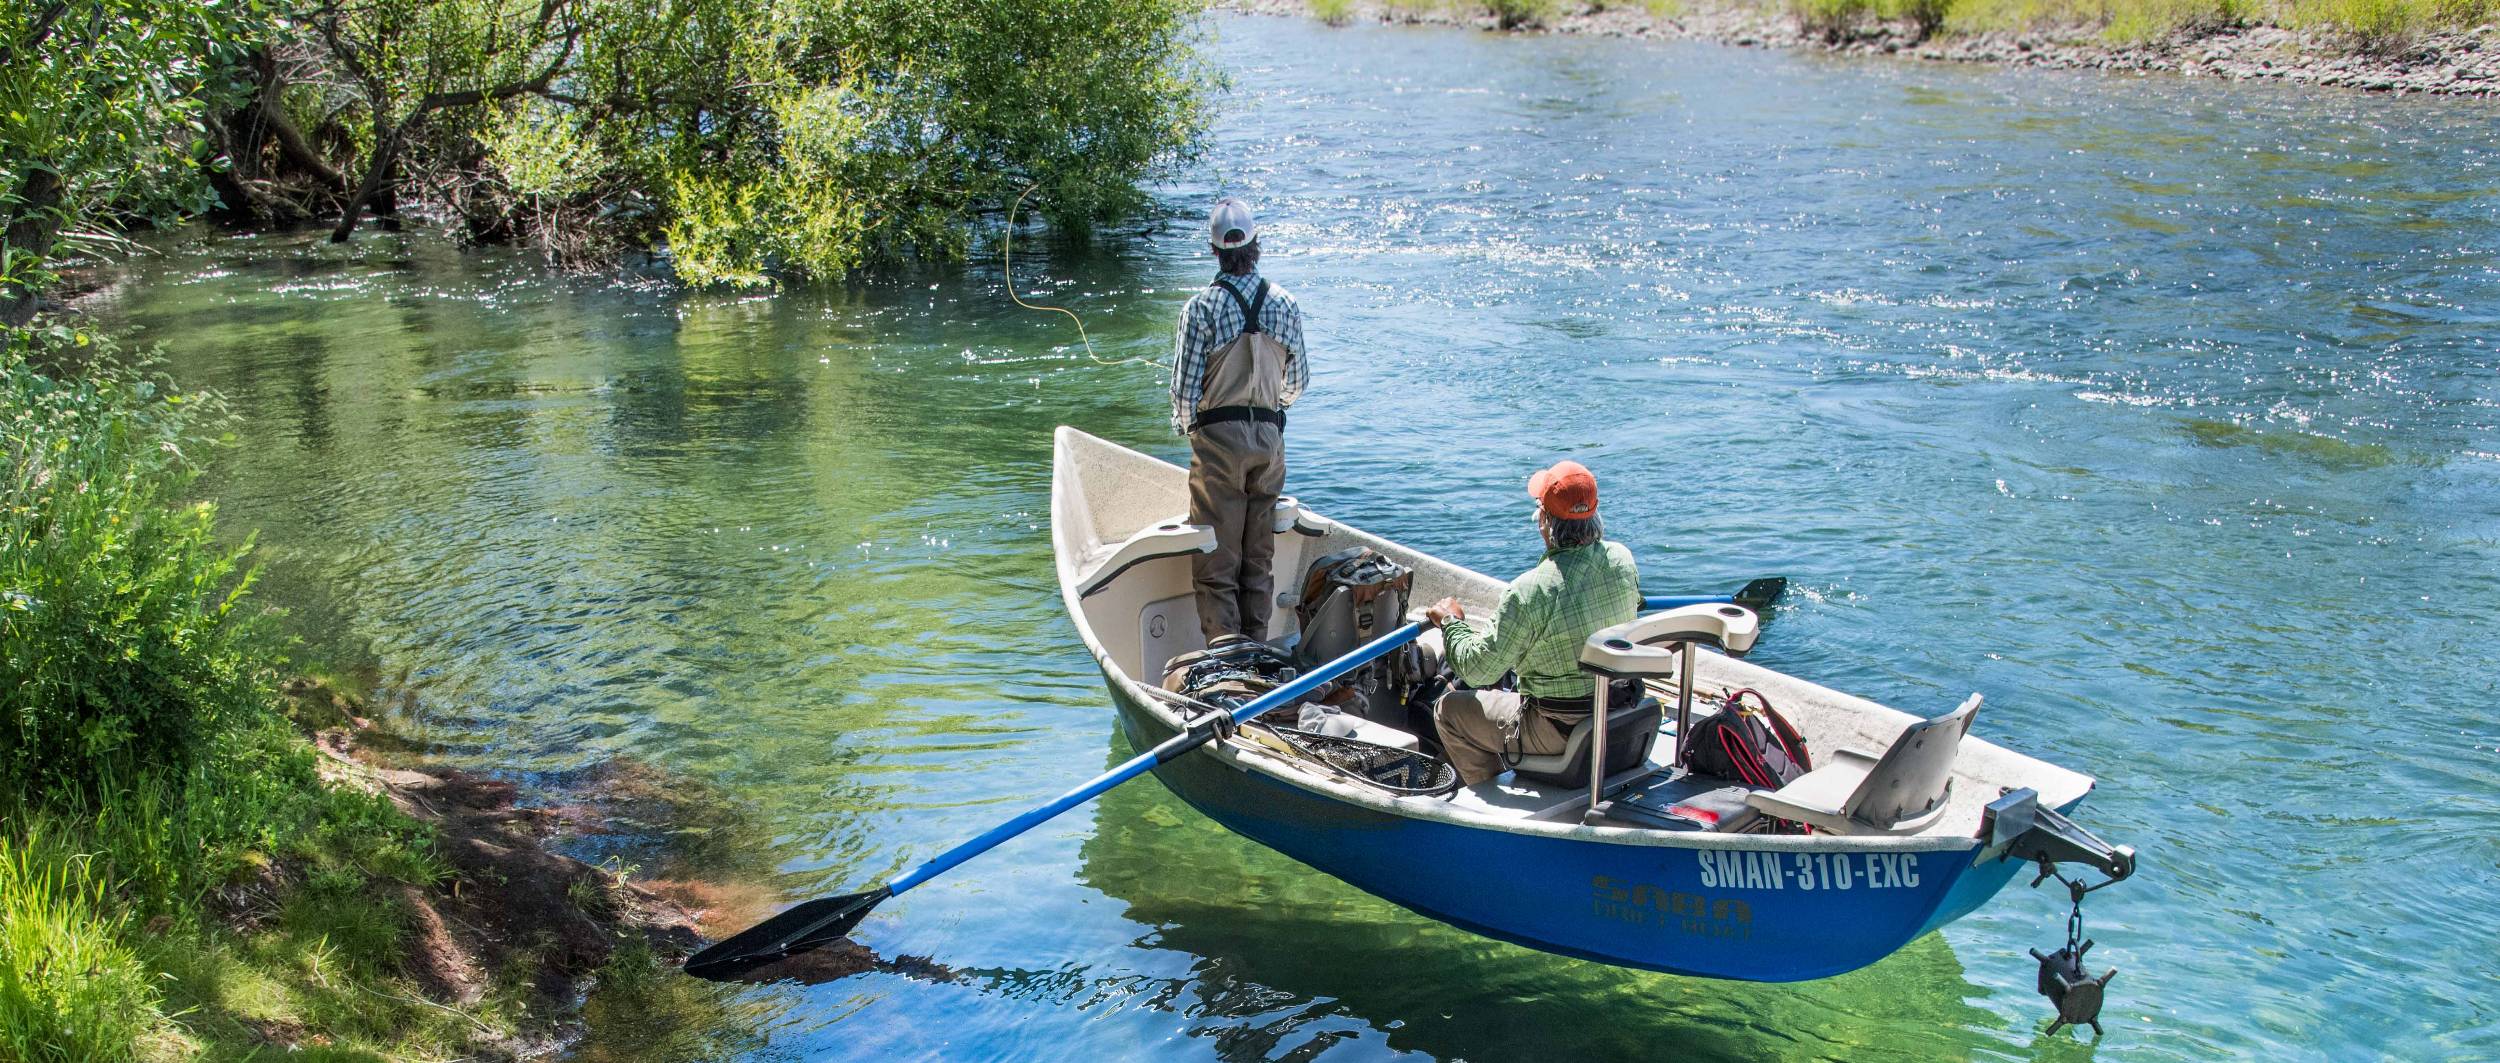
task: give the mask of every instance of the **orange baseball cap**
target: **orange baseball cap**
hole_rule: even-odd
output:
[[[1592,473],[1577,462],[1566,460],[1533,474],[1528,483],[1528,494],[1539,503],[1547,514],[1560,519],[1578,520],[1592,516],[1597,512],[1598,498],[1597,484]]]

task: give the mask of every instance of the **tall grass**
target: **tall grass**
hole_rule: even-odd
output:
[[[140,1034],[157,1021],[156,998],[145,969],[124,940],[129,914],[110,900],[108,886],[92,854],[75,851],[39,827],[16,837],[0,831],[0,1058],[38,1063],[107,1063],[135,1058]]]
[[[2432,31],[2468,28],[2493,22],[2500,13],[2500,0],[2292,0],[2291,21],[2300,26],[2323,28],[2344,35],[2355,47],[2368,51],[2400,51],[2421,34]]]
[[[1307,0],[1309,8],[1313,15],[1329,26],[1343,26],[1351,20],[1354,5],[1353,0]]]

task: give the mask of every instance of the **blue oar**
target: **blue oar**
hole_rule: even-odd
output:
[[[1692,595],[1678,596],[1650,596],[1642,599],[1642,610],[1652,612],[1700,604],[1735,604],[1758,612],[1780,597],[1785,592],[1786,582],[1785,577],[1766,577],[1750,581],[1734,594],[1725,596]]]
[[[1216,739],[1219,718],[1211,715],[1197,720],[1179,734],[1109,771],[950,850],[871,891],[805,901],[690,957],[683,966],[688,975],[725,981],[762,964],[842,939],[880,902],[915,887],[1158,765]],[[1410,623],[1232,710],[1230,723],[1242,723],[1268,710],[1291,703],[1317,687],[1419,637],[1424,625]]]

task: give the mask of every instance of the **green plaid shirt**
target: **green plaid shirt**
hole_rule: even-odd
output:
[[[1617,542],[1600,540],[1597,544],[1548,552],[1540,563],[1510,583],[1495,615],[1471,620],[1451,619],[1444,626],[1448,660],[1459,678],[1471,686],[1488,686],[1515,669],[1520,693],[1554,699],[1589,698],[1594,681],[1577,666],[1582,645],[1594,632],[1635,618],[1639,603],[1637,566],[1629,550]]]

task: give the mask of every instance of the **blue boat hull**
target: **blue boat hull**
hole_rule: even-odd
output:
[[[1848,840],[1740,837],[1699,844],[1646,844],[1520,832],[1411,816],[1329,796],[1200,752],[1159,765],[1154,772],[1167,788],[1212,820],[1296,860],[1424,916],[1526,947],[1622,966],[1704,977],[1779,982],[1826,977],[1866,966],[1987,901],[2023,867],[2008,860],[1974,864],[1977,842],[1916,850],[1855,844]],[[1135,748],[1147,748],[1173,735],[1174,725],[1133,699],[1116,676],[1106,674],[1125,732]]]

